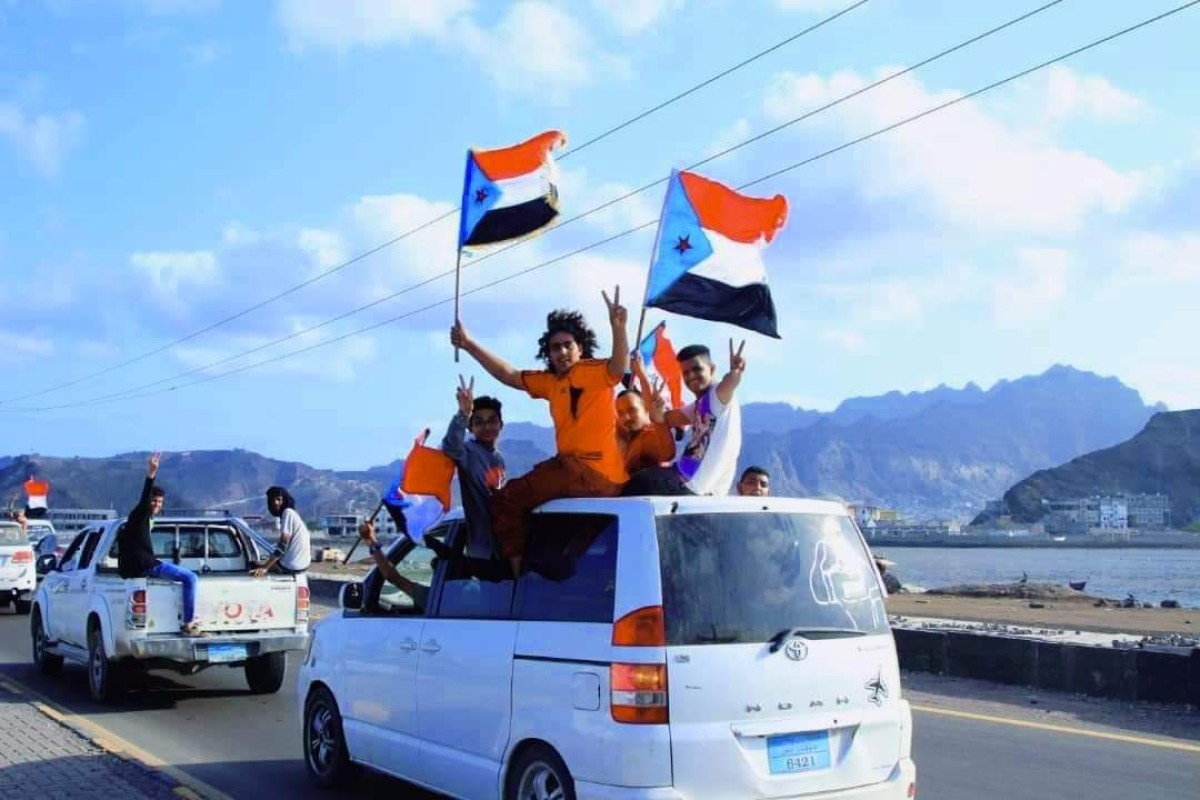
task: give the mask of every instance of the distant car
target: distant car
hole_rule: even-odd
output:
[[[911,710],[901,691],[898,661],[878,575],[863,538],[841,503],[775,498],[666,497],[555,500],[533,513],[520,580],[480,580],[457,557],[431,566],[430,551],[402,538],[387,555],[408,583],[405,594],[382,582],[379,571],[342,589],[342,613],[317,625],[300,675],[297,695],[308,774],[320,786],[338,784],[361,764],[459,798],[641,800],[704,798],[824,798],[842,800],[900,800],[915,796]],[[424,535],[444,539],[452,553],[461,553],[465,530],[456,512]]]
[[[22,535],[19,523],[5,521],[0,523],[0,608],[6,608],[13,604],[17,613],[22,615],[30,613],[32,598],[36,586],[35,567],[33,551],[27,538]]]
[[[35,545],[42,539],[49,535],[58,535],[54,526],[49,520],[39,519],[34,519],[26,521],[26,531],[30,543]]]

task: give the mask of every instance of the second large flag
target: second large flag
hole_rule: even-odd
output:
[[[565,144],[565,135],[553,129],[520,144],[495,150],[472,150],[468,152],[461,207],[459,242],[460,248],[494,244],[527,236],[549,225],[558,214],[557,176],[551,152]]]
[[[653,255],[647,285],[645,305],[686,316],[728,323],[779,339],[776,312],[767,283],[761,252],[786,222],[788,206],[782,194],[769,198],[752,198],[694,173],[676,170],[671,175],[659,225],[658,244]]]

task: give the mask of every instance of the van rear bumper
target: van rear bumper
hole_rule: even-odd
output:
[[[887,781],[869,786],[817,794],[797,795],[776,800],[907,800],[909,786],[915,783],[916,771],[914,762],[910,759],[902,759]],[[638,788],[622,787],[576,781],[576,795],[579,800],[701,800],[682,793],[671,787]]]
[[[222,659],[210,657],[208,648],[213,645],[244,645],[247,658],[278,652],[306,650],[309,634],[286,633],[262,635],[213,635],[202,637],[168,636],[132,640],[129,646],[134,657],[140,659],[162,659],[186,663],[221,663]]]

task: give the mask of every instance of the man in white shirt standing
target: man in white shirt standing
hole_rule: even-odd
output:
[[[261,577],[272,571],[294,574],[306,571],[311,563],[311,541],[309,531],[295,508],[294,499],[284,487],[272,486],[266,492],[268,511],[277,518],[277,526],[280,536],[278,546],[265,566],[252,570],[254,576]]]

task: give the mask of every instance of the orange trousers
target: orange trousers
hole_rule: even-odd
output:
[[[561,454],[537,464],[528,474],[509,481],[492,497],[490,505],[494,536],[501,554],[506,558],[520,557],[524,555],[528,524],[526,515],[542,504],[554,499],[573,497],[616,497],[620,492],[623,485],[613,482],[578,457]]]

